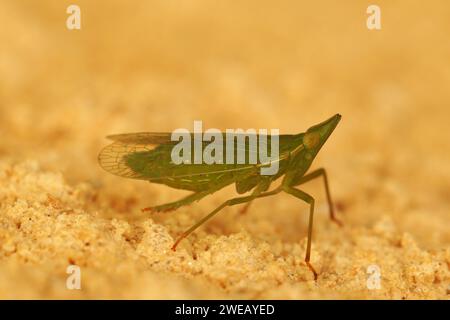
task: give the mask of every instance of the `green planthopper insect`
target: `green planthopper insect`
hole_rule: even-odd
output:
[[[173,188],[192,191],[193,193],[177,201],[144,209],[142,211],[163,212],[170,211],[192,203],[229,185],[234,183],[238,194],[250,193],[248,195],[237,197],[227,200],[180,235],[171,248],[175,250],[180,241],[191,233],[225,207],[240,204],[245,204],[241,212],[246,211],[253,200],[285,192],[309,204],[309,221],[307,247],[305,259],[306,264],[317,280],[317,273],[310,263],[311,242],[312,238],[314,206],[315,201],[312,196],[296,187],[316,178],[323,177],[329,210],[330,218],[340,225],[335,216],[329,189],[326,171],[322,168],[307,173],[314,159],[341,119],[341,115],[337,114],[327,120],[309,128],[306,132],[292,135],[265,136],[265,145],[260,144],[256,146],[249,144],[240,145],[231,151],[235,155],[243,149],[248,155],[245,161],[231,163],[227,162],[206,164],[193,161],[186,161],[177,164],[173,160],[173,150],[178,142],[172,140],[172,133],[141,133],[121,134],[108,136],[113,142],[102,150],[99,155],[99,163],[106,171],[122,177],[146,180],[152,183],[164,184]],[[273,143],[275,139],[278,143],[277,157],[266,162],[259,160],[255,163],[249,161],[252,154],[258,153],[263,145],[273,152]],[[260,169],[272,165],[276,161],[278,170],[273,175],[262,175]],[[282,182],[278,187],[268,192],[271,183],[282,176]],[[221,143],[221,150],[230,151],[230,146],[223,139]],[[191,133],[193,140],[197,139],[195,133]],[[244,139],[252,140],[248,135]],[[206,147],[206,143],[202,141],[202,145]]]

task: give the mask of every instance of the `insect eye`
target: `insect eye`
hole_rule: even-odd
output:
[[[307,149],[312,149],[318,146],[320,140],[320,136],[318,132],[306,132],[303,138],[303,143]]]

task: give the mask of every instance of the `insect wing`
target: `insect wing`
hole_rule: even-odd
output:
[[[142,132],[140,133],[135,133],[111,135],[106,138],[115,141],[101,150],[98,159],[100,166],[107,171],[111,173],[122,177],[147,180],[154,179],[162,179],[167,178],[167,174],[161,174],[160,170],[144,170],[136,170],[136,167],[130,167],[130,163],[129,159],[135,155],[140,155],[149,154],[157,148],[162,151],[163,159],[165,163],[158,164],[152,163],[141,163],[147,169],[161,167],[164,171],[172,167],[171,178],[177,177],[180,173],[184,176],[196,175],[211,172],[219,173],[229,171],[241,171],[254,168],[254,165],[212,165],[202,169],[195,165],[182,165],[181,167],[192,166],[196,166],[196,169],[192,168],[187,170],[189,173],[170,162],[170,149],[179,142],[171,140],[172,133],[158,133]],[[281,160],[286,158],[290,150],[284,147],[296,136],[290,135],[279,135],[281,148],[279,158]],[[247,143],[243,145],[238,143],[235,147],[235,151],[242,150],[249,154],[258,152],[258,145],[254,146]],[[269,139],[259,140],[262,136],[258,136],[258,141],[259,147],[267,143],[269,151],[270,149]],[[241,134],[236,134],[237,140],[246,141],[251,140],[248,134],[242,134],[246,137],[238,136]],[[193,142],[197,139],[197,135],[191,134],[191,141]],[[224,132],[223,137],[224,148],[226,143],[226,135]],[[202,141],[204,146],[211,142],[206,141]],[[148,162],[155,162],[155,158],[152,157]],[[183,173],[179,172],[174,171],[183,171]]]

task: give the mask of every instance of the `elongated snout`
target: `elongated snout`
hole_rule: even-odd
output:
[[[341,118],[341,114],[337,114],[323,122],[309,128],[305,134],[304,138],[304,142],[305,146],[309,149],[316,149],[316,153],[323,145],[334,130],[339,122]]]
[[[322,139],[324,143],[325,142],[334,130],[339,122],[341,118],[341,114],[337,114],[325,121],[317,125],[317,129],[319,132],[321,136],[321,141]]]

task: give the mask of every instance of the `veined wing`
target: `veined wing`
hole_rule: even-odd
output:
[[[139,133],[123,134],[108,136],[114,142],[101,150],[98,159],[101,166],[105,170],[118,176],[137,179],[152,180],[176,179],[181,178],[186,180],[207,174],[211,178],[234,173],[238,174],[247,170],[253,170],[258,167],[266,165],[270,165],[270,163],[249,164],[218,164],[206,165],[207,169],[199,165],[191,164],[176,165],[170,160],[171,148],[179,141],[171,141],[171,133],[149,133],[143,132]],[[272,161],[281,161],[287,158],[290,149],[285,147],[286,145],[290,146],[289,142],[298,136],[290,135],[279,135],[279,141],[280,148],[278,159]],[[257,148],[249,147],[247,142],[244,147],[246,152],[257,152]],[[225,146],[225,133],[222,140]],[[207,145],[211,142],[202,142]],[[191,135],[192,140],[196,140]]]
[[[149,145],[128,144],[119,142],[115,142],[108,145],[101,150],[98,156],[98,161],[101,167],[105,170],[115,175],[128,178],[140,179],[144,179],[142,174],[132,169],[128,164],[126,160],[126,157],[131,154],[150,151],[156,146],[148,144]]]

